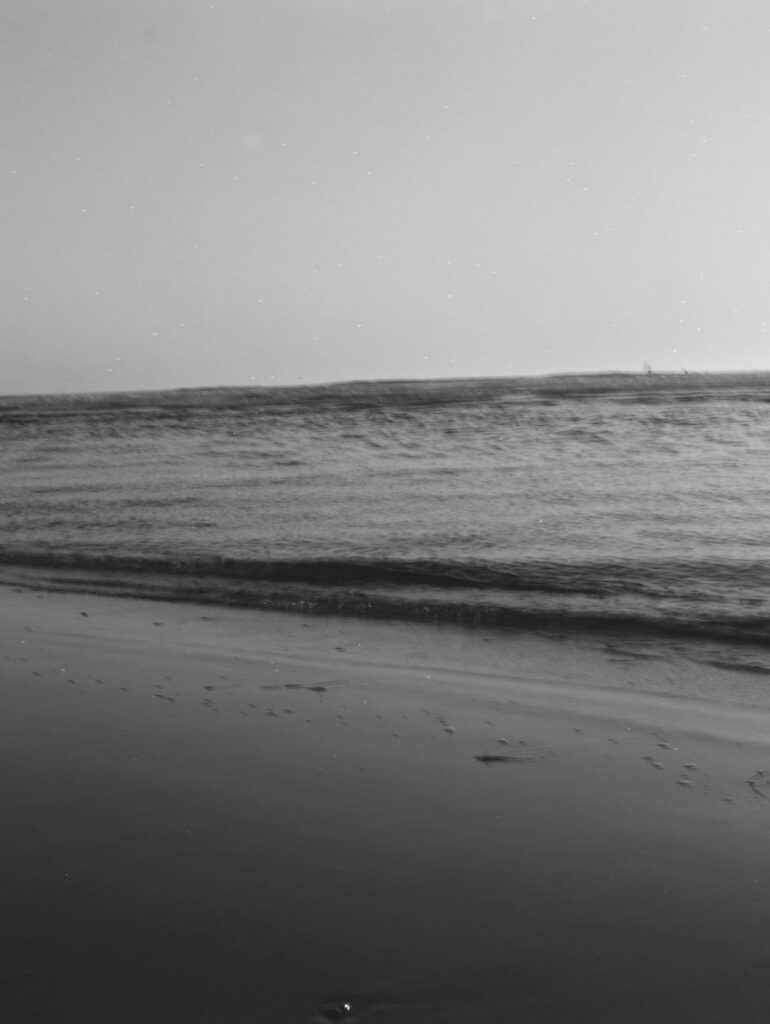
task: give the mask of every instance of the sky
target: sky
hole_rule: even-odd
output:
[[[0,71],[4,102],[0,203],[0,394],[626,370],[744,370],[770,367],[770,6],[763,0],[222,0],[4,0],[0,11]]]

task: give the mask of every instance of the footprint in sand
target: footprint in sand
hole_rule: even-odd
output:
[[[311,692],[324,693],[328,691],[328,687],[323,684],[313,684],[309,685],[300,683],[287,683],[282,686],[283,689],[292,690],[307,690]]]
[[[649,755],[647,755],[641,758],[653,767],[657,769],[661,769],[664,767],[662,763]]]
[[[474,759],[485,765],[506,763],[517,764],[529,764],[545,760],[553,756],[553,751],[544,750],[542,751],[534,751],[530,753],[517,755],[488,754],[474,755]]]
[[[350,1016],[352,1012],[352,1006],[350,1002],[344,1001],[322,1004],[316,1008],[316,1013],[312,1020],[314,1022],[336,1022]]]
[[[768,769],[764,770],[759,770],[746,780],[747,785],[759,796],[767,800],[766,794],[760,789],[760,785],[767,784]]]

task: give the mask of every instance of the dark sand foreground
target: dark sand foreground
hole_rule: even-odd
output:
[[[0,588],[3,1021],[285,1024],[329,1019],[317,1007],[350,1001],[353,1019],[379,1022],[668,1022],[764,1024],[770,1017],[770,785],[769,676],[730,672],[676,658],[641,658],[631,649],[423,626],[327,619]]]

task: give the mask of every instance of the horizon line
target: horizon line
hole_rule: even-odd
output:
[[[757,368],[749,370],[656,370],[650,368],[637,370],[558,371],[550,373],[482,375],[478,376],[438,377],[398,377],[354,378],[304,383],[279,384],[267,383],[192,385],[174,385],[166,387],[138,388],[134,387],[88,391],[73,391],[13,392],[0,395],[0,401],[10,399],[67,397],[71,398],[139,394],[178,394],[182,392],[211,391],[285,390],[318,389],[348,386],[381,384],[388,385],[431,383],[476,383],[496,381],[532,381],[570,378],[581,379],[618,377],[633,378],[658,378],[747,377],[770,374],[770,368]]]

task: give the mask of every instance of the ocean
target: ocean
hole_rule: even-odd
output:
[[[0,398],[0,581],[32,580],[49,587],[333,614],[453,621],[502,629],[542,629],[556,633],[597,632],[770,648],[770,373],[748,374],[602,374],[503,379],[370,382],[283,388],[218,388],[152,392]]]

